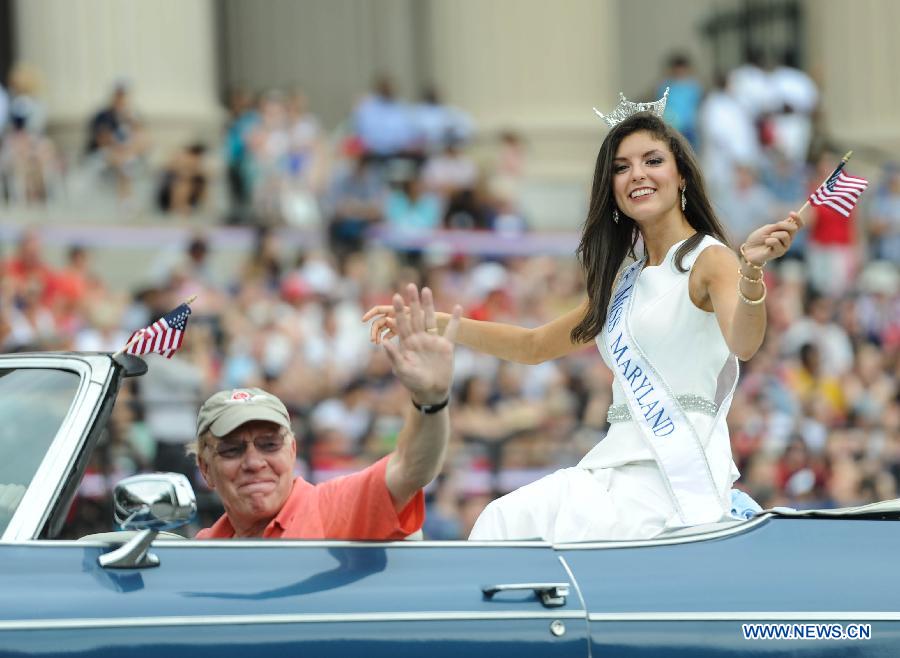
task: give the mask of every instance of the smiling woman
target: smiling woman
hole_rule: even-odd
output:
[[[677,213],[674,201],[684,189],[685,183],[676,166],[674,157],[667,147],[651,134],[646,132],[636,132],[624,139],[614,160],[614,191],[617,204],[625,213],[636,220],[638,216],[649,219],[660,216],[660,207]]]
[[[729,517],[731,485],[739,475],[731,456],[726,417],[737,376],[737,357],[749,359],[761,345],[766,323],[762,269],[767,260],[783,255],[802,222],[796,217],[755,230],[741,247],[742,261],[738,261],[707,198],[701,172],[687,141],[660,118],[665,100],[637,105],[624,99],[607,120],[612,126],[598,152],[588,212],[577,253],[584,271],[588,295],[579,307],[535,330],[463,319],[457,342],[504,359],[533,364],[566,355],[594,341],[615,376],[608,434],[576,467],[560,470],[489,504],[475,525],[469,539],[524,539],[538,537],[552,541],[650,538],[669,528],[714,522]],[[392,336],[401,317],[391,307],[371,308],[363,319],[375,318],[371,336],[376,342]],[[644,250],[640,257],[634,249],[640,240]],[[439,326],[447,316],[438,313]]]

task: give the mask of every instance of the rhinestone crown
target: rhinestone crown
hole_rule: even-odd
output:
[[[652,102],[638,103],[627,100],[623,93],[619,94],[620,100],[613,110],[608,114],[603,114],[595,108],[592,109],[598,116],[606,121],[610,128],[614,127],[619,123],[634,114],[641,112],[649,111],[661,118],[665,109],[669,92],[669,88],[667,87],[662,98]]]

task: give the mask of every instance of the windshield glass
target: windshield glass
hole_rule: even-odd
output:
[[[4,532],[10,520],[69,410],[80,381],[80,376],[70,371],[43,369],[0,369],[0,535]]]

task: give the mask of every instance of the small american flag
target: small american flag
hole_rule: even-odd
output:
[[[189,304],[183,303],[149,326],[133,333],[128,342],[125,352],[134,355],[141,355],[154,352],[169,358],[181,347],[188,317],[192,313]]]
[[[843,161],[827,180],[809,196],[809,202],[816,206],[826,205],[845,217],[849,218],[851,212],[862,193],[867,187],[868,183],[864,178],[847,176],[843,170],[845,164]]]

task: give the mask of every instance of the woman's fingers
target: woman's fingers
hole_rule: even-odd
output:
[[[426,332],[437,335],[438,329],[437,314],[434,307],[434,297],[430,288],[424,287],[420,292],[414,284],[410,284],[406,290],[405,300],[398,294],[394,295],[391,306],[379,305],[371,307],[363,316],[363,321],[370,321],[370,343],[379,344],[395,336],[406,337],[417,332]]]
[[[397,336],[395,329],[391,328],[385,328],[380,334],[378,338],[377,344],[383,344],[390,341],[393,338]]]
[[[774,228],[781,230],[794,232],[798,229],[797,225],[791,220],[783,220],[777,224]]]
[[[780,256],[787,250],[790,245],[791,239],[791,235],[786,231],[776,231],[766,238],[766,246],[771,249],[781,252]]]
[[[376,305],[366,311],[362,317],[362,322],[367,322],[375,318],[370,327],[370,341],[377,344],[379,341],[381,330],[383,320],[392,316],[394,312],[393,306],[385,305]]]
[[[777,228],[789,234],[791,237],[799,231],[799,227],[790,221],[785,221],[780,224]]]
[[[396,335],[396,323],[393,318],[383,317],[373,321],[370,331],[370,341],[377,344],[384,340],[389,339]]]
[[[802,217],[796,212],[790,212],[789,217],[774,224],[766,224],[749,235],[745,245],[744,249],[750,249],[759,246],[764,247],[768,253],[765,258],[776,258],[784,255],[790,247],[794,236],[804,225]]]
[[[378,315],[390,315],[393,311],[393,306],[389,305],[376,305],[369,309],[362,317],[362,321],[366,322],[374,317]]]
[[[409,320],[411,312],[410,307],[406,306],[401,300],[401,305],[400,310],[393,305],[376,305],[369,309],[362,317],[362,322],[372,321],[370,328],[370,341],[374,343],[380,343],[382,339],[391,337],[397,334],[393,330],[390,335],[381,336],[385,326],[389,326],[393,329],[397,328],[392,319],[399,315],[405,315]]]
[[[789,219],[784,221],[791,223],[799,229],[804,225],[804,221],[799,213],[793,211],[789,213]]]
[[[392,319],[386,316],[383,316],[375,319],[370,326],[370,340],[376,343],[380,341],[385,328],[391,326],[391,321]]]

